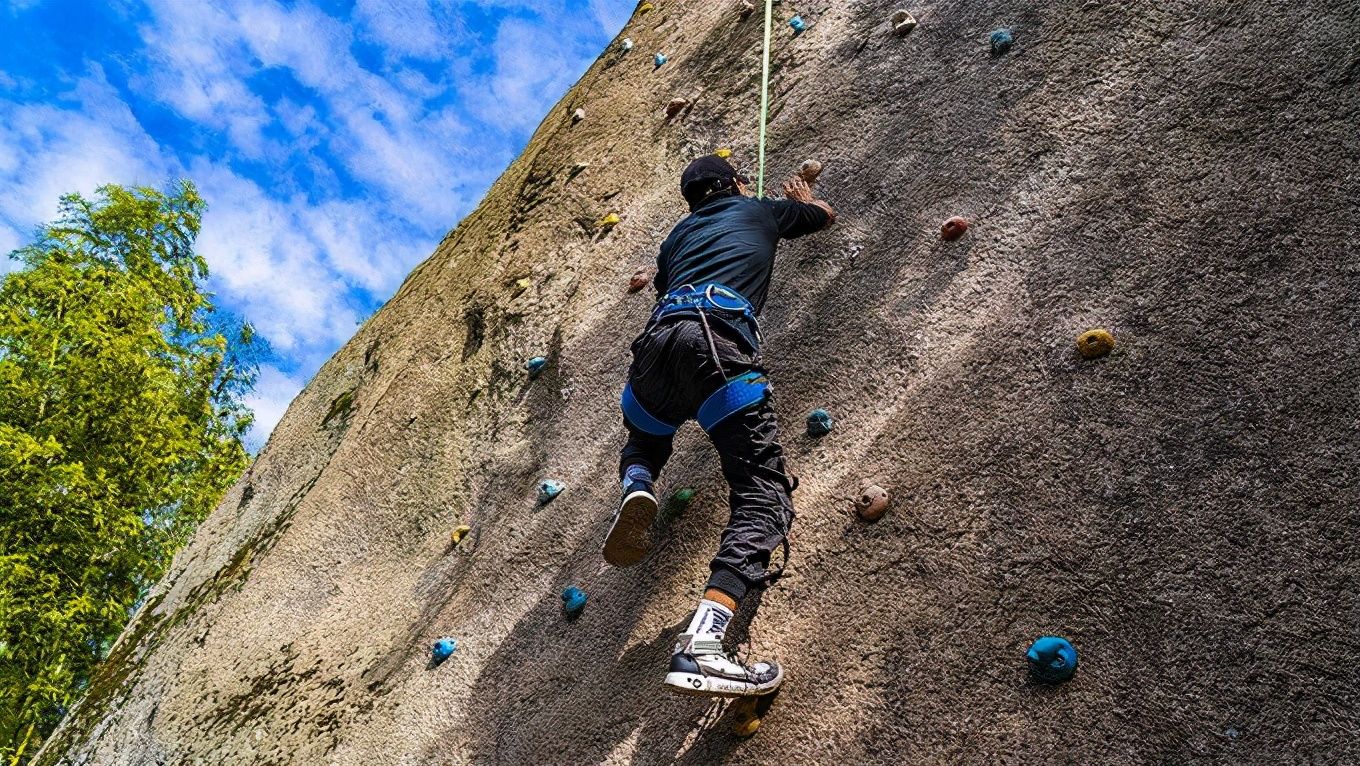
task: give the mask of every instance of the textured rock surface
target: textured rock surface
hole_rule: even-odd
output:
[[[790,175],[811,155],[827,165],[818,185],[843,215],[835,230],[784,246],[764,324],[792,464],[803,480],[790,578],[763,597],[750,648],[786,662],[791,681],[754,739],[736,739],[724,704],[665,695],[659,686],[671,639],[696,598],[726,509],[715,460],[694,427],[686,427],[662,488],[700,488],[641,566],[611,571],[598,553],[615,498],[616,394],[650,297],[625,290],[682,210],[675,181],[689,157],[727,145],[750,164],[758,99],[759,13],[741,21],[736,4],[671,1],[635,18],[623,32],[670,64],[608,50],[544,122],[521,159],[293,403],[253,468],[205,524],[123,637],[97,683],[42,753],[42,763],[403,763],[1340,763],[1360,760],[1358,430],[1360,236],[1360,12],[1354,2],[949,2],[910,7],[921,25],[897,38],[881,2],[783,2],[777,22],[770,159],[773,174]],[[1023,650],[1046,632],[1071,637],[1083,658],[1076,679],[1055,689],[1029,685]],[[874,526],[855,521],[849,503],[865,479],[891,490],[895,510]],[[1111,356],[1084,363],[1072,339],[1098,325],[1120,338]],[[802,415],[818,406],[836,413],[838,429],[819,441],[802,434]],[[568,624],[558,594],[573,582],[590,592],[591,608]],[[964,239],[941,242],[939,222],[958,214],[973,222]],[[458,638],[458,652],[432,669],[428,647],[443,634]],[[569,488],[548,506],[535,505],[536,482],[550,476]],[[987,33],[1003,25],[1016,33],[1010,53],[991,55]],[[659,116],[677,91],[693,104],[673,121]],[[542,353],[551,363],[531,382],[522,361]],[[795,11],[813,23],[796,39],[784,23]],[[606,233],[592,225],[613,210],[623,223]],[[449,532],[463,523],[473,530],[456,550]]]

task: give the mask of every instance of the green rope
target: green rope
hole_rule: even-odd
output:
[[[768,117],[768,99],[770,64],[770,48],[772,21],[772,10],[773,0],[765,0],[765,18],[760,120],[759,135],[758,164],[757,197],[763,197],[763,187],[765,172],[766,125]]]

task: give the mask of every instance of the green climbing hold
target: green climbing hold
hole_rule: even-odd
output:
[[[830,433],[834,426],[834,421],[829,412],[823,409],[816,409],[807,416],[807,430],[810,435],[817,437],[823,436]]]

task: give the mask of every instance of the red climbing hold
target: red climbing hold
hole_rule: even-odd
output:
[[[969,223],[965,218],[954,216],[945,221],[941,228],[941,236],[946,241],[951,241],[959,239],[969,229]]]

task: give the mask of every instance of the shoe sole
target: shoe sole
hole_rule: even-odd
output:
[[[774,692],[782,685],[783,673],[782,668],[777,677],[764,685],[753,685],[733,680],[682,672],[671,672],[666,675],[665,685],[674,693],[690,696],[732,698],[764,696]]]
[[[657,499],[650,493],[639,491],[626,496],[606,538],[603,550],[604,559],[611,564],[620,567],[632,566],[644,558],[650,549],[649,532],[658,510]]]

